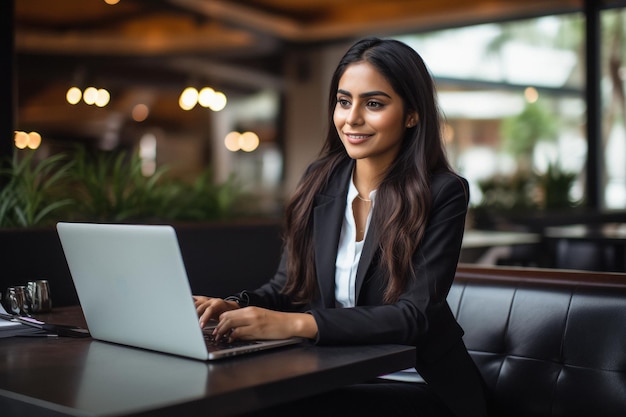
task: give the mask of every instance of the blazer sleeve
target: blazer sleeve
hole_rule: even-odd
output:
[[[313,308],[310,312],[315,317],[318,327],[317,344],[392,343],[415,345],[434,352],[459,340],[463,333],[450,311],[446,298],[454,278],[459,257],[468,204],[468,186],[464,179],[452,173],[434,175],[431,183],[432,207],[423,239],[413,256],[413,267],[417,277],[408,287],[397,302],[390,304],[383,304],[381,296],[385,283],[384,273],[380,267],[378,257],[374,257],[370,264],[360,292],[357,296],[357,306],[352,308],[331,309]]]
[[[290,298],[281,292],[286,282],[286,266],[287,254],[285,249],[283,251],[277,271],[271,280],[254,291],[244,291],[236,298],[244,299],[247,304],[276,310],[291,312],[299,312],[308,310],[308,306],[300,304],[295,304],[290,301]]]

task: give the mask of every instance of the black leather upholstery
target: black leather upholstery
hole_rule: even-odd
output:
[[[448,299],[452,309],[466,333],[464,338],[470,353],[483,374],[492,402],[493,416],[545,416],[626,417],[626,275],[589,273],[574,271],[495,267],[489,268],[461,265]]]

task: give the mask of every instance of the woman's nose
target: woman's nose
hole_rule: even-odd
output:
[[[353,126],[361,124],[363,120],[360,112],[358,108],[359,107],[353,106],[355,107],[350,108],[346,118],[346,123],[349,125]]]

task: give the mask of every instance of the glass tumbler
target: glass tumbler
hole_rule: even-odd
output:
[[[27,282],[26,288],[28,301],[30,305],[30,311],[34,313],[40,313],[49,312],[52,307],[49,284],[47,280],[36,280]]]
[[[5,296],[5,307],[8,313],[22,316],[29,315],[29,305],[25,286],[15,286],[7,288]]]

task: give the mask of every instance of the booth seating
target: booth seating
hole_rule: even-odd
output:
[[[460,264],[448,300],[458,320],[465,330],[464,340],[486,383],[493,417],[537,417],[541,416],[568,417],[626,417],[626,275],[619,274],[520,267],[482,267]]]

